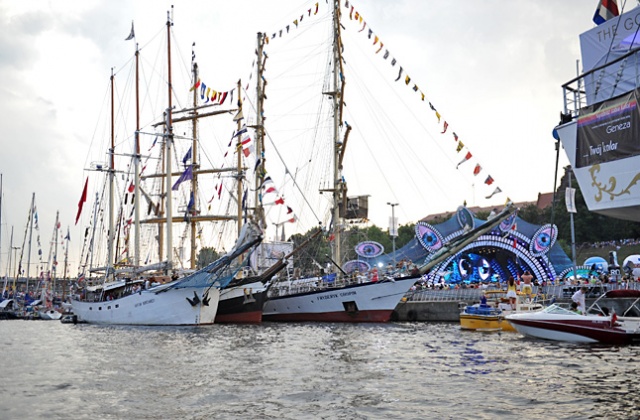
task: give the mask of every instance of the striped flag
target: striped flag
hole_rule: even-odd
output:
[[[614,17],[619,15],[619,12],[616,0],[599,0],[599,3],[593,18],[593,21],[598,25],[599,25]]]
[[[467,153],[463,159],[457,164],[456,168],[457,170],[459,166],[468,160],[471,159],[472,155],[471,152],[467,152]]]

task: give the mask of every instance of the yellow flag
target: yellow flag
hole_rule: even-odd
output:
[[[437,117],[438,121],[439,123],[440,121],[441,116],[438,111],[435,112],[435,113]]]
[[[410,81],[411,80],[409,76],[407,75],[405,78],[405,84],[408,85],[409,85]]]

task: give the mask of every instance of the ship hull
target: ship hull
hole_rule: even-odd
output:
[[[72,300],[72,309],[77,318],[78,322],[118,325],[206,325],[214,323],[220,295],[219,289],[206,287],[186,287],[157,290],[151,289],[131,294],[115,300],[95,302],[88,302],[77,300]]]
[[[340,288],[334,288],[282,296],[270,296],[264,305],[263,314],[263,321],[292,322],[347,322],[351,323],[364,322],[389,322],[393,312],[400,300],[418,278],[400,278],[392,281],[374,282],[350,285]]]
[[[258,323],[262,322],[263,306],[266,298],[267,288],[260,282],[256,282],[225,289],[221,290],[219,305],[215,320],[216,323]]]

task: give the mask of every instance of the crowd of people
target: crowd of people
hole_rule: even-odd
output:
[[[602,241],[591,243],[586,243],[581,246],[581,248],[595,248],[616,247],[620,247],[625,246],[636,245],[640,244],[640,238],[629,238],[623,239],[606,241]]]

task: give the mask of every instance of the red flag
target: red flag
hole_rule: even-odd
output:
[[[243,142],[241,142],[243,150],[243,155],[244,153],[245,157],[248,157],[251,151],[250,147],[251,139],[252,138],[248,137],[245,139],[241,141]]]
[[[287,205],[287,214],[289,214],[293,212],[293,210],[289,207]]]
[[[447,131],[448,125],[448,124],[445,120],[444,123],[442,134],[443,134]]]
[[[476,164],[476,165],[473,172],[474,175],[478,175],[481,171],[482,168],[481,167],[479,164]]]
[[[467,152],[467,153],[463,159],[457,164],[456,169],[463,163],[468,160],[471,159],[472,155],[471,152]]]
[[[493,178],[489,175],[484,182],[485,184],[490,185],[494,182]]]
[[[284,199],[282,197],[278,198],[277,200],[275,200],[274,204],[284,204]]]
[[[128,191],[129,193],[133,193],[135,188],[134,184],[132,181],[129,187],[128,186]]]
[[[84,202],[86,202],[87,195],[88,181],[88,177],[87,177],[80,200],[78,204],[78,210],[75,222],[76,226],[77,224],[81,214]]]
[[[295,215],[294,217],[288,220],[288,222],[293,223],[296,221]]]

